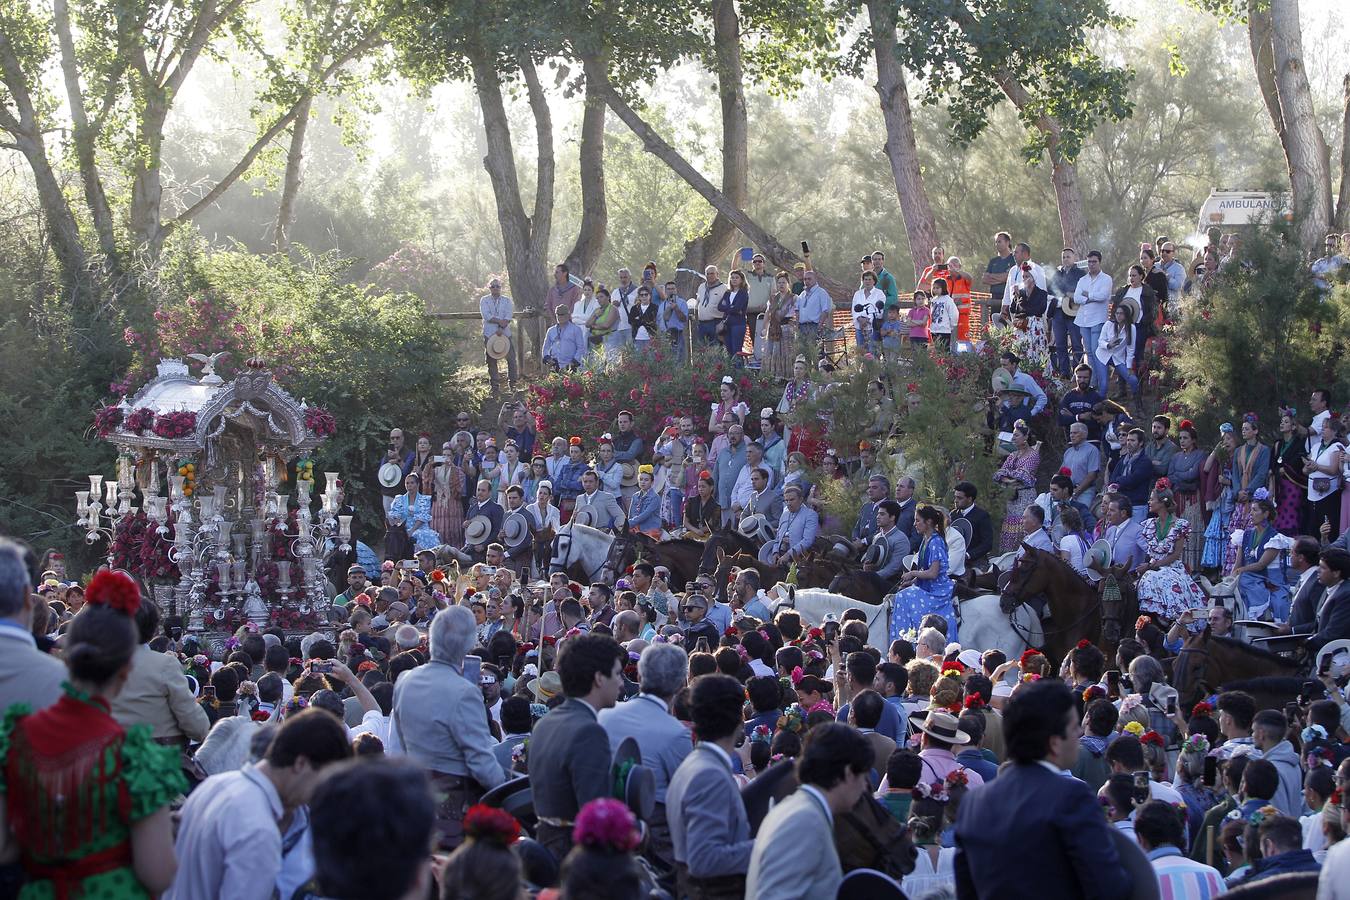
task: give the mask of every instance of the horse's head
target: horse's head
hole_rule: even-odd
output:
[[[551,542],[551,557],[549,567],[549,571],[565,570],[568,564],[571,548],[572,537],[571,532],[571,525],[563,527],[553,534]]]
[[[1211,631],[1207,624],[1204,629],[1188,637],[1173,662],[1172,683],[1178,692],[1179,700],[1183,709],[1190,708],[1210,692],[1211,688],[1207,680],[1207,669],[1209,660]]]
[[[1014,563],[1006,583],[1000,592],[1000,607],[1005,614],[1011,614],[1022,602],[1038,593],[1045,576],[1040,571],[1043,567],[1039,551],[1023,542],[1022,547],[1024,552]]]

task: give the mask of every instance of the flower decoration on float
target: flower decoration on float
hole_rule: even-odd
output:
[[[304,422],[307,429],[318,437],[325,438],[333,435],[336,431],[336,421],[334,416],[323,407],[307,407],[304,416]]]
[[[182,439],[190,436],[196,428],[197,412],[189,410],[181,410],[162,413],[155,417],[152,431],[159,437],[172,440]]]

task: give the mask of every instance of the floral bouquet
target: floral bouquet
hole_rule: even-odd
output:
[[[304,419],[307,430],[321,438],[329,437],[336,432],[336,421],[333,415],[323,408],[319,407],[307,407]]]
[[[139,407],[125,417],[125,430],[134,433],[139,433],[155,425],[155,415],[152,409],[145,407]]]
[[[197,415],[195,411],[176,411],[157,415],[154,420],[153,431],[159,437],[176,440],[185,438],[191,435],[196,427]]]
[[[94,423],[96,433],[99,438],[105,438],[119,427],[123,423],[124,413],[119,405],[109,405],[100,408],[95,414]]]

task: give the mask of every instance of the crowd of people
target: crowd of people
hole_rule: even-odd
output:
[[[409,446],[398,428],[375,463],[384,496],[384,541],[329,558],[335,582],[329,627],[304,636],[250,622],[213,647],[125,573],[100,570],[86,583],[67,574],[62,557],[0,539],[0,898],[511,898],[822,898],[889,895],[915,898],[1128,897],[1148,878],[1162,897],[1203,899],[1279,885],[1301,897],[1350,898],[1348,654],[1329,655],[1286,696],[1207,683],[1185,710],[1178,678],[1193,635],[1239,644],[1235,610],[1314,652],[1350,635],[1350,491],[1343,491],[1345,443],[1329,390],[1312,391],[1309,413],[1280,409],[1276,441],[1250,413],[1206,452],[1192,424],[1158,415],[1144,432],[1126,406],[1105,399],[1111,371],[1131,393],[1151,324],[1178,311],[1173,299],[1241,261],[1235,237],[1181,265],[1169,240],[1154,242],[1119,290],[1091,252],[1048,272],[1005,233],[979,276],[936,248],[914,304],[902,310],[882,253],[866,257],[853,307],[856,344],[881,355],[909,346],[962,353],[973,340],[969,294],[978,287],[1005,300],[998,314],[1044,346],[1074,387],[1052,401],[1009,351],[996,375],[1004,460],[993,481],[1009,498],[997,522],[967,480],[939,504],[882,463],[896,408],[879,381],[868,442],[846,449],[783,422],[812,393],[821,333],[834,306],[808,270],[788,276],[710,270],[691,306],[649,266],[636,283],[622,270],[615,293],[557,271],[549,349],[561,367],[599,349],[687,348],[685,332],[786,379],[779,405],[752,411],[728,377],[706,423],[685,416],[659,434],[639,434],[626,410],[593,448],[571,435],[540,436],[525,405],[508,400],[494,422],[460,411],[439,454],[426,433]],[[1141,610],[1133,637],[1081,641],[1060,659],[961,644],[960,589],[1036,550],[1058,559],[1091,585],[1130,580]],[[569,578],[553,536],[578,524],[617,542],[737,534],[758,558],[724,574],[700,570],[681,584],[669,565],[646,561]],[[794,608],[792,565],[831,556],[890,606],[882,627],[861,599],[815,622]],[[1062,467],[1045,483],[1038,439],[1025,421],[1048,406],[1067,433]],[[497,282],[483,302],[484,341],[509,334],[513,308]],[[848,477],[865,493],[857,515],[841,521],[824,500],[829,481]],[[1228,576],[1241,603],[1206,596],[1197,575]]]

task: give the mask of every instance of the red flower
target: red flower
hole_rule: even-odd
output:
[[[1085,638],[1080,640],[1076,645],[1077,649],[1086,649],[1091,646],[1092,646],[1092,642]]]
[[[101,569],[93,578],[89,584],[85,595],[87,603],[98,606],[106,606],[128,616],[134,616],[139,608],[141,600],[139,588],[134,580],[124,572],[107,569]]]

